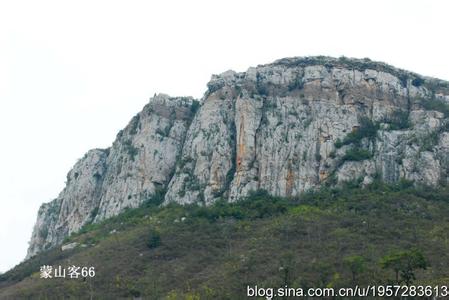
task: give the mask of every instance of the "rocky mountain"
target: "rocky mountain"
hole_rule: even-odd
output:
[[[117,137],[111,148],[90,150],[68,173],[66,186],[57,199],[41,206],[28,251],[27,258],[63,242],[65,238],[87,224],[103,220],[148,201],[204,204],[208,205],[220,198],[235,202],[254,190],[264,190],[273,195],[289,197],[325,185],[337,185],[343,182],[352,181],[363,186],[378,178],[390,183],[406,179],[414,183],[435,186],[449,181],[449,83],[395,68],[385,64],[363,59],[308,57],[282,59],[270,64],[253,67],[242,73],[231,71],[213,76],[201,101],[186,97],[171,97],[161,94],[154,97]]]

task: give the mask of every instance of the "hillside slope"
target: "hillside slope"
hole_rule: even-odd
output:
[[[220,202],[206,208],[197,205],[156,207],[156,203],[144,203],[142,207],[130,210],[98,224],[89,225],[65,242],[70,243],[77,242],[78,246],[71,250],[51,249],[37,255],[0,277],[0,299],[135,299],[140,297],[147,299],[246,299],[246,285],[278,288],[287,285],[295,288],[320,287],[345,287],[359,285],[396,283],[393,269],[382,268],[381,260],[392,253],[414,249],[422,253],[427,263],[427,270],[416,270],[414,284],[433,285],[447,285],[449,257],[449,189],[413,188],[409,182],[393,185],[386,185],[377,180],[364,189],[347,185],[338,189],[325,189],[290,199],[271,197],[265,192],[254,193],[248,198],[234,204]],[[39,279],[39,269],[41,265],[62,266],[95,266],[96,276],[85,280],[67,278]],[[349,261],[361,261],[360,267],[354,273]]]

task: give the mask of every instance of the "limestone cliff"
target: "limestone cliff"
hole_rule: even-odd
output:
[[[47,248],[60,244],[64,238],[90,222],[98,222],[119,213],[128,207],[135,207],[156,197],[163,197],[164,202],[209,204],[220,198],[235,202],[253,190],[263,189],[274,195],[292,196],[324,184],[335,185],[347,181],[355,181],[365,186],[377,177],[390,183],[405,179],[421,184],[436,185],[449,182],[449,82],[425,77],[366,59],[362,60],[342,58],[313,57],[281,59],[271,64],[258,66],[242,73],[230,71],[212,77],[201,104],[190,98],[171,98],[165,95],[155,96],[118,136],[110,149],[89,151],[68,174],[67,185],[58,198],[40,208],[28,252],[28,258]]]
[[[67,176],[66,187],[55,200],[41,206],[29,246],[27,258],[47,248],[59,244],[70,234],[77,231],[85,224],[102,220],[119,213],[125,209],[137,207],[143,202],[162,192],[172,177],[177,158],[181,150],[187,130],[197,108],[198,103],[191,98],[173,98],[161,94],[154,97],[144,108],[141,112],[134,117],[126,128],[118,133],[116,140],[110,148],[105,150],[91,150],[77,163]]]

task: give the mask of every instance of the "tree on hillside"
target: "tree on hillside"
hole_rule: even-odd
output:
[[[349,256],[345,258],[343,262],[348,268],[351,271],[353,284],[354,282],[355,284],[357,275],[361,273],[365,270],[365,259],[361,256],[355,255],[353,256]]]
[[[415,270],[421,269],[425,270],[428,266],[428,264],[422,252],[416,249],[406,251],[396,251],[390,254],[383,257],[380,262],[382,268],[387,269],[392,269],[395,273],[395,279],[398,284],[403,283],[410,285],[416,278],[415,274]]]

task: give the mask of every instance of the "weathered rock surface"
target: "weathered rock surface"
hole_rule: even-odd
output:
[[[67,176],[67,185],[58,198],[49,203],[42,205],[38,213],[38,217],[29,246],[27,257],[31,257],[46,248],[61,244],[65,237],[79,230],[83,225],[95,221],[100,221],[112,216],[116,215],[125,209],[139,206],[143,201],[151,199],[154,195],[165,188],[172,177],[177,157],[181,150],[186,133],[195,111],[196,105],[192,98],[172,98],[166,95],[161,94],[154,97],[144,109],[132,119],[129,125],[119,133],[111,148],[104,150],[91,150],[77,163]]]
[[[65,251],[74,249],[75,248],[80,244],[76,242],[74,242],[72,243],[66,244],[61,246],[61,251]]]
[[[404,179],[421,184],[434,185],[448,182],[449,164],[449,83],[397,69],[381,63],[343,58],[312,57],[284,59],[240,73],[229,71],[212,77],[200,107],[192,98],[171,98],[165,95],[156,95],[119,135],[109,150],[90,150],[68,174],[67,186],[56,199],[40,208],[28,253],[28,258],[47,248],[60,244],[64,238],[90,222],[98,222],[122,212],[126,207],[137,207],[145,201],[163,197],[165,202],[210,204],[220,198],[235,202],[253,190],[263,189],[274,195],[295,196],[306,190],[325,184],[332,185],[355,180],[363,186],[378,178],[391,183]],[[371,134],[363,135],[367,122],[372,126]]]

